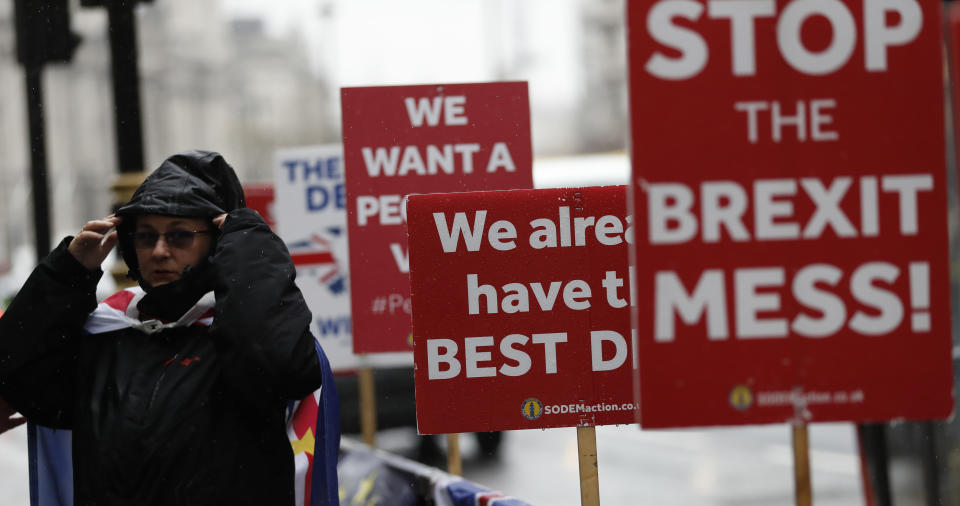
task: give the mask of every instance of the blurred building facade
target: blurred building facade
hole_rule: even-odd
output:
[[[583,121],[582,127],[578,128],[579,152],[596,152],[625,149],[629,132],[629,110],[628,97],[626,39],[623,0],[593,0],[583,2],[581,19],[584,35],[582,49],[578,56],[582,63],[584,84],[583,100],[579,102],[579,116]]]
[[[322,80],[309,72],[305,47],[296,39],[268,39],[258,19],[228,19],[215,0],[159,0],[137,7],[145,163],[148,170],[158,165],[166,155],[186,149],[211,149],[223,152],[244,181],[271,179],[272,153],[277,147],[335,141],[339,132],[324,116],[304,113],[322,108],[323,98],[329,95]],[[52,227],[55,241],[90,219],[109,213],[112,198],[109,187],[117,173],[106,12],[101,8],[79,8],[74,4],[72,24],[82,41],[70,63],[46,66],[43,81]],[[15,249],[29,250],[33,241],[28,141],[23,72],[16,59],[12,1],[0,0],[0,129],[0,241],[0,275],[9,268]]]
[[[339,87],[334,67],[350,50],[342,47],[338,55],[327,49],[337,47],[334,28],[349,0],[317,0],[313,11],[315,32],[268,33],[263,19],[227,11],[220,0],[157,0],[137,6],[137,21],[145,163],[148,171],[173,152],[197,148],[222,151],[244,181],[271,181],[274,150],[281,147],[340,142]],[[475,10],[481,13],[485,60],[476,63],[484,80],[530,80],[535,155],[542,156],[624,149],[627,137],[626,59],[623,34],[624,0],[565,0],[548,5],[562,13],[563,27],[541,26],[543,8],[521,0],[476,0]],[[53,241],[79,228],[85,221],[109,213],[112,198],[109,188],[117,173],[107,18],[104,8],[80,8],[77,0],[71,2],[73,30],[83,39],[70,64],[48,65],[44,72],[46,130]],[[16,59],[12,0],[0,1],[0,153],[0,276],[8,269],[15,250],[26,250],[32,260],[33,231],[24,78]],[[545,83],[546,61],[568,61],[565,74]],[[559,100],[537,100],[561,82],[575,92]],[[532,31],[556,30],[556,44],[533,41]]]

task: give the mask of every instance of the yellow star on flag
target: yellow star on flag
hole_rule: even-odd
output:
[[[315,439],[311,428],[308,429],[305,434],[299,439],[291,442],[295,455],[306,453],[312,456],[314,453],[315,443]]]

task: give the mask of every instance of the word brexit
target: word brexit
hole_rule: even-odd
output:
[[[919,217],[919,195],[934,190],[934,180],[931,174],[904,174],[900,175],[863,176],[856,179],[845,176],[835,177],[828,185],[818,178],[757,179],[749,190],[739,183],[731,181],[704,181],[697,191],[683,183],[650,183],[645,186],[649,226],[647,239],[653,244],[676,244],[693,240],[699,235],[703,243],[720,242],[724,231],[733,242],[781,240],[817,240],[829,229],[842,238],[879,236],[883,223],[897,223],[896,230],[902,236],[917,235],[922,221]],[[814,204],[814,213],[801,224],[795,205],[802,195]],[[896,201],[897,215],[887,217],[881,214],[886,197]],[[841,205],[848,199],[857,205],[857,221],[852,221]]]

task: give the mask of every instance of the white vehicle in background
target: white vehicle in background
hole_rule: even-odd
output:
[[[553,188],[616,185],[626,185],[630,178],[630,159],[626,152],[605,153],[538,158],[534,160],[533,172],[534,188]]]

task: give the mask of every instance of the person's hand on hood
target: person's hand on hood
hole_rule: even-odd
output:
[[[101,264],[118,242],[118,234],[116,228],[123,220],[119,217],[111,215],[100,220],[95,220],[87,222],[78,234],[73,238],[68,246],[68,250],[78,262],[91,271],[98,269]]]
[[[224,223],[228,215],[227,216],[226,212],[215,217],[212,221],[213,223],[217,228],[222,230],[223,226]]]

